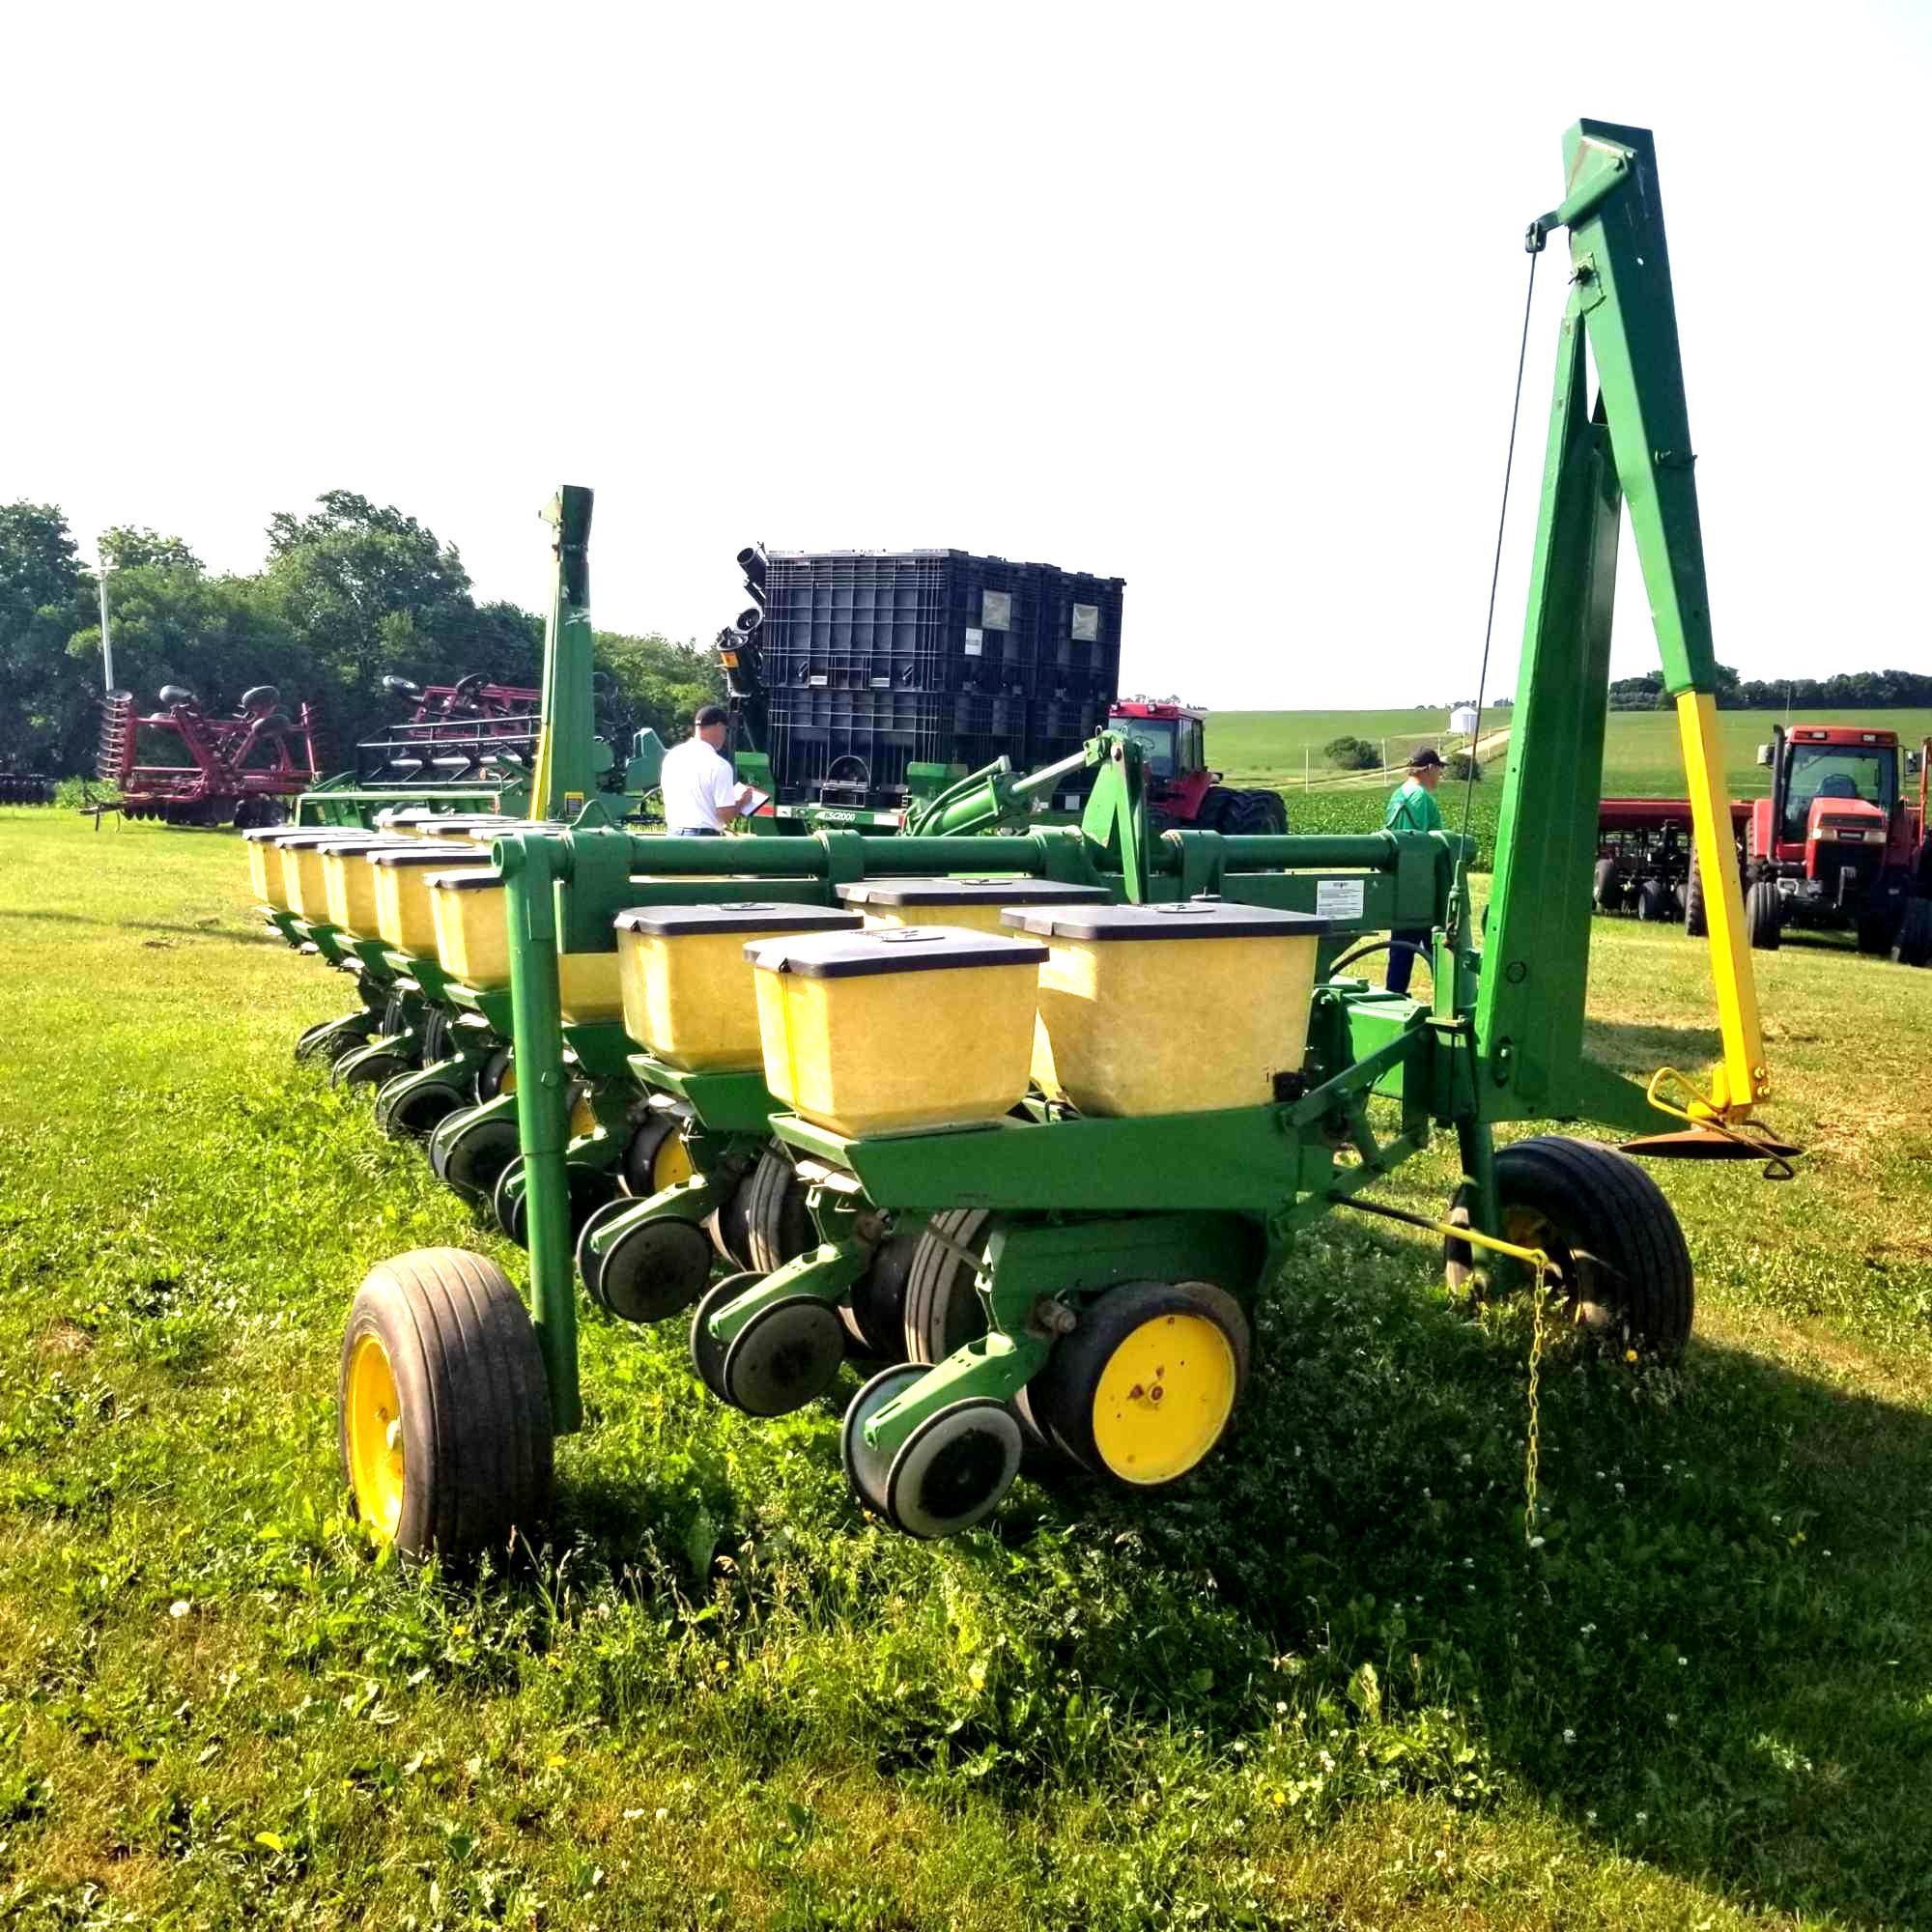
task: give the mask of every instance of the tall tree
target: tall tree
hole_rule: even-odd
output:
[[[94,596],[94,579],[82,566],[65,516],[57,506],[21,500],[0,506],[0,765],[63,773],[77,768],[90,749],[97,723],[93,700],[100,686],[78,671],[66,656],[66,640],[85,618]]]
[[[270,555],[262,582],[273,608],[312,650],[344,713],[344,725],[358,735],[381,724],[391,707],[382,695],[380,679],[390,672],[433,683],[460,670],[463,641],[476,621],[469,581],[455,547],[443,543],[426,526],[393,506],[379,506],[355,492],[329,491],[319,497],[317,511],[301,517],[277,512],[269,525]]]

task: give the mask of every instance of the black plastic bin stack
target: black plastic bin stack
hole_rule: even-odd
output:
[[[1005,753],[1019,771],[1034,769],[1071,753],[1101,725],[1118,690],[1123,581],[943,549],[895,553],[769,553],[766,575],[767,615],[760,637],[770,698],[771,749],[779,795],[788,803],[827,798],[883,806],[902,803],[908,764],[923,762],[977,768]]]

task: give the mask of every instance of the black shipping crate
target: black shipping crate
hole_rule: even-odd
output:
[[[1069,755],[1099,726],[1118,692],[1123,581],[945,549],[896,553],[769,553],[765,580],[767,616],[760,636],[769,696],[774,776],[785,803],[817,798],[827,779],[862,783],[874,804],[896,804],[909,761],[978,767],[1004,753],[1022,772]]]

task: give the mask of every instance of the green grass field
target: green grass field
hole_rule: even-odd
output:
[[[1278,785],[1291,792],[1301,783],[1305,752],[1316,781],[1337,776],[1323,770],[1322,746],[1339,735],[1356,735],[1379,746],[1386,739],[1390,758],[1397,763],[1416,742],[1432,742],[1447,725],[1445,711],[1216,712],[1209,715],[1207,733],[1208,759],[1226,771],[1232,783]],[[1613,712],[1608,720],[1605,760],[1605,795],[1682,795],[1682,758],[1674,712]],[[1719,714],[1724,741],[1728,781],[1736,796],[1761,795],[1769,790],[1767,772],[1755,763],[1755,746],[1768,740],[1780,713],[1727,710]],[[1902,745],[1914,746],[1932,733],[1932,710],[1878,710],[1838,714],[1821,722],[1867,725],[1896,731]],[[1486,712],[1485,731],[1508,722],[1508,712]]]
[[[1017,1928],[1901,1925],[1932,1923],[1932,977],[1795,940],[1758,962],[1780,1125],[1811,1151],[1797,1180],[1771,1186],[1748,1165],[1662,1169],[1698,1266],[1698,1336],[1681,1371],[1636,1374],[1558,1351],[1544,1381],[1542,1548],[1522,1542],[1526,1318],[1451,1306],[1428,1237],[1339,1216],[1304,1241],[1264,1306],[1243,1416],[1208,1478],[1159,1501],[1021,1485],[995,1527],[944,1546],[907,1543],[861,1518],[839,1472],[837,1404],[760,1425],[700,1393],[678,1334],[583,1314],[588,1429],[563,1444],[552,1542],[466,1578],[380,1560],[346,1514],[332,1439],[339,1324],[361,1271],[396,1249],[457,1240],[521,1262],[289,1048],[299,1028],[345,1006],[341,982],[256,927],[233,838],[0,810],[0,1926]],[[1703,954],[1677,932],[1613,921],[1596,929],[1590,1046],[1625,1071],[1706,1065],[1714,1045]],[[1403,1168],[1385,1199],[1438,1208],[1452,1163],[1438,1152]]]

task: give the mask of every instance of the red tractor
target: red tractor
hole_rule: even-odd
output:
[[[294,720],[281,710],[278,690],[267,685],[245,691],[234,715],[213,713],[189,690],[169,684],[158,692],[158,711],[137,715],[130,693],[119,690],[104,697],[97,775],[119,791],[118,808],[128,818],[160,820],[177,825],[215,826],[232,822],[242,829],[278,823],[287,816],[285,801],[299,794],[319,779],[319,713],[305,702]],[[160,761],[156,755],[170,739],[178,743],[187,761]]]
[[[1282,834],[1289,828],[1283,796],[1273,790],[1230,788],[1219,783],[1221,774],[1205,766],[1205,710],[1172,700],[1136,699],[1116,701],[1109,709],[1107,727],[1140,745],[1143,755],[1150,813],[1160,829],[1186,828],[1228,834]]]
[[[1909,761],[1918,766],[1918,798],[1908,804],[1901,786],[1901,752],[1895,732],[1855,726],[1800,724],[1759,749],[1759,762],[1773,768],[1772,795],[1752,802],[1745,832],[1746,924],[1753,948],[1776,948],[1783,927],[1852,930],[1864,953],[1887,952],[1905,965],[1932,965],[1932,843],[1926,838],[1927,775],[1922,753]]]

